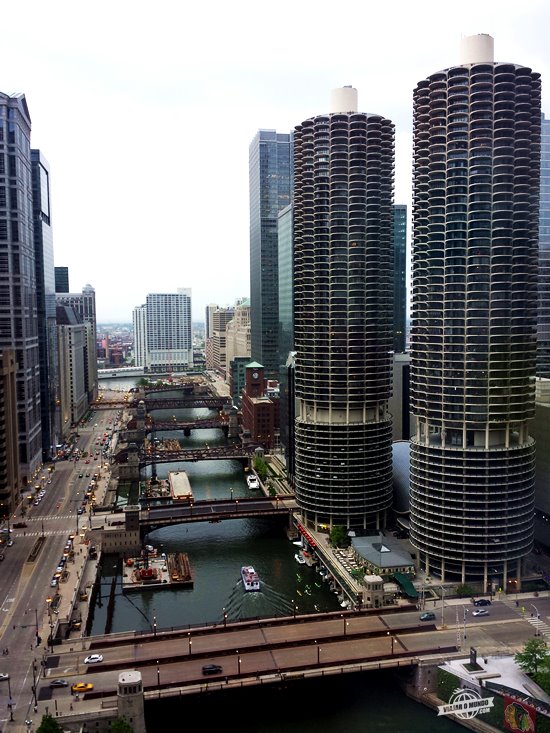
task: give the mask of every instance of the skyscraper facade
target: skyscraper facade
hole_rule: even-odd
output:
[[[59,386],[56,320],[55,275],[50,200],[50,186],[49,165],[40,150],[31,150],[33,205],[33,231],[35,255],[37,307],[40,368],[40,388],[43,460],[50,460],[55,454],[55,447],[60,441]]]
[[[411,540],[426,571],[447,580],[480,580],[487,590],[492,583],[504,588],[510,578],[521,579],[521,560],[533,547],[535,445],[527,427],[534,414],[534,386],[536,341],[538,209],[539,204],[541,87],[539,75],[528,67],[493,61],[493,39],[485,34],[463,38],[461,63],[423,79],[414,90],[414,154],[411,407],[417,428],[411,442],[410,486]]]
[[[357,92],[350,87],[333,91],[332,112],[306,120],[294,130],[294,321],[296,413],[295,426],[295,494],[305,522],[311,527],[342,525],[348,528],[383,528],[392,498],[392,427],[388,404],[391,391],[391,361],[393,310],[393,232],[394,123],[378,115],[357,112]]]
[[[539,291],[537,361],[537,376],[550,379],[550,122],[542,113],[541,132],[541,165],[540,188],[539,254]]]
[[[193,364],[193,351],[191,317],[191,290],[181,288],[176,293],[158,294],[147,294],[145,307],[146,343],[147,353],[145,367],[147,371],[161,373],[171,373],[192,368]]]
[[[70,292],[69,281],[69,267],[57,267],[57,265],[54,269],[55,275],[55,293],[66,293]]]
[[[17,368],[17,400],[19,451],[23,480],[30,477],[42,462],[41,412],[40,403],[40,368],[37,319],[35,254],[33,236],[30,137],[31,131],[30,116],[24,95],[9,96],[0,92],[0,349],[14,349]]]
[[[86,330],[87,338],[86,354],[85,383],[88,401],[92,402],[97,398],[98,390],[97,355],[97,329],[95,295],[95,290],[91,285],[87,284],[80,293],[56,293],[56,305],[70,306],[80,318],[81,322],[89,324],[91,328]]]
[[[406,348],[406,327],[407,305],[406,273],[407,269],[407,205],[394,205],[393,211],[394,275],[394,302],[393,349],[395,353],[403,353]]]
[[[278,133],[273,130],[259,130],[250,145],[249,154],[250,222],[250,290],[251,312],[251,342],[252,358],[264,366],[266,378],[278,378],[279,366],[278,343],[278,224],[278,212],[290,204],[292,168],[291,135]]]

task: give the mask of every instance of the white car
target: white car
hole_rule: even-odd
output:
[[[103,661],[103,655],[99,654],[94,654],[87,656],[84,660],[84,664],[89,664],[98,663]]]
[[[7,673],[0,673],[0,681],[9,679],[9,674]]]

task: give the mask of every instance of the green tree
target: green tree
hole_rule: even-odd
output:
[[[472,597],[476,595],[475,591],[473,587],[467,584],[462,584],[456,587],[456,595],[461,598]]]
[[[40,724],[37,729],[37,733],[63,733],[63,729],[58,722],[58,721],[48,714],[43,716]]]
[[[330,541],[333,546],[340,547],[349,547],[350,541],[346,527],[340,525],[336,525],[331,528],[330,534]]]
[[[129,723],[122,717],[118,717],[111,723],[111,733],[133,733],[133,730]]]
[[[253,461],[253,465],[260,478],[262,482],[265,482],[267,475],[267,464],[263,458],[259,456],[255,456]]]
[[[517,652],[514,658],[519,667],[527,674],[536,676],[539,669],[547,659],[547,645],[543,638],[536,637],[529,640],[525,643],[523,651]]]

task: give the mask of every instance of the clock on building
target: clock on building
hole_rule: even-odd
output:
[[[259,378],[258,377],[258,372],[256,371],[255,370],[252,374],[252,378],[255,379]]]

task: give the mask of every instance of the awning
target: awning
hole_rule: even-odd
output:
[[[402,589],[408,597],[414,599],[418,598],[418,593],[409,577],[402,573],[394,573],[393,576],[394,579]]]
[[[298,522],[297,527],[299,531],[306,539],[310,545],[312,547],[316,547],[316,542],[307,531],[300,523],[299,524]]]

